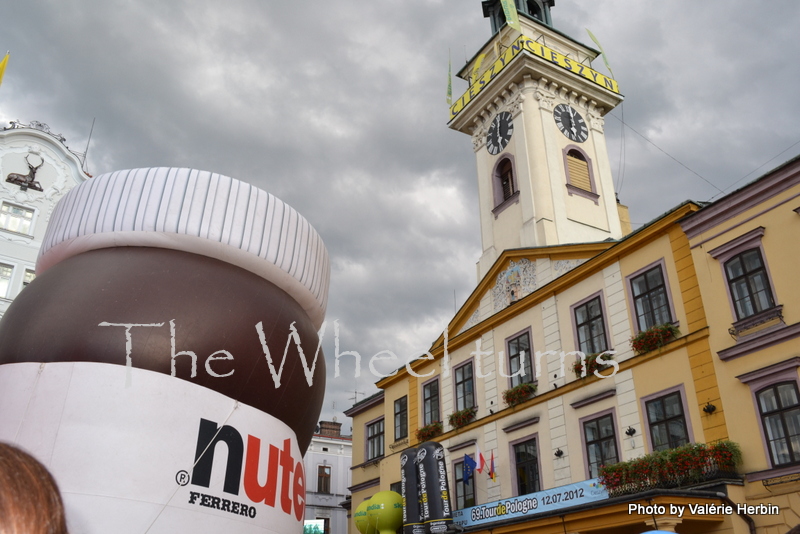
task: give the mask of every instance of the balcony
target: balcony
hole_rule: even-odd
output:
[[[654,489],[671,489],[692,487],[719,480],[742,480],[736,469],[741,463],[741,453],[737,444],[729,441],[722,441],[712,445],[700,444],[690,444],[670,450],[660,451],[629,461],[601,467],[600,472],[600,480],[605,485],[610,497],[636,494]]]

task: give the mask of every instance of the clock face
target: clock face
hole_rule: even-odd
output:
[[[489,153],[493,155],[497,155],[508,145],[513,133],[513,124],[511,112],[505,111],[497,114],[494,118],[488,130],[486,141],[486,146]]]
[[[573,108],[569,105],[565,104],[559,104],[554,109],[553,113],[556,124],[562,133],[571,140],[577,142],[581,143],[587,140],[588,136],[588,128],[582,116]]]

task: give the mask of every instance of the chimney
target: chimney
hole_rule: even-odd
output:
[[[318,435],[322,436],[333,437],[341,437],[341,423],[337,422],[327,421],[319,421],[320,429]]]

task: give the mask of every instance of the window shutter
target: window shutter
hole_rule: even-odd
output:
[[[588,163],[581,158],[577,157],[571,151],[566,157],[569,180],[570,185],[591,192],[592,190],[589,172]]]

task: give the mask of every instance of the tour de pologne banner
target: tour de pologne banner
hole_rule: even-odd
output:
[[[535,515],[556,510],[603,500],[609,498],[607,491],[597,478],[579,482],[529,494],[453,511],[453,517],[454,523],[462,527],[468,527],[516,518]]]

